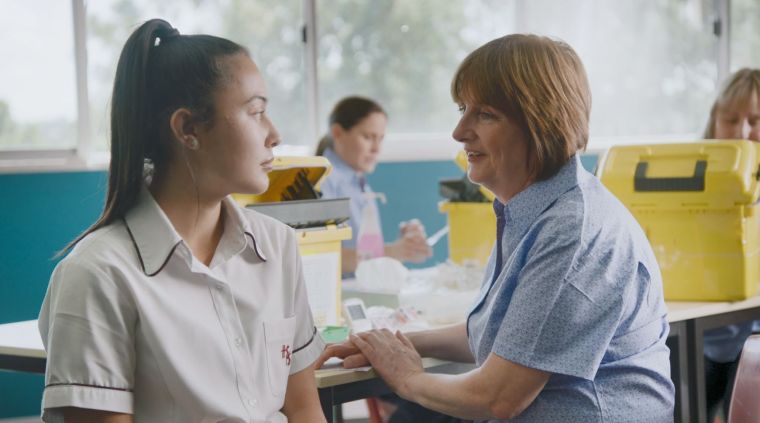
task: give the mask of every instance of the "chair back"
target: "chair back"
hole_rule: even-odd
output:
[[[745,342],[738,365],[729,411],[728,423],[755,423],[760,422],[760,335],[752,335]]]

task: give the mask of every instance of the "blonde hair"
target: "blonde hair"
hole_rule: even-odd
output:
[[[746,107],[751,100],[753,95],[760,94],[760,69],[743,68],[732,74],[729,78],[712,106],[709,117],[703,136],[706,140],[715,138],[715,125],[717,117],[717,113],[722,110],[731,109],[742,109]]]
[[[524,130],[528,138],[528,153],[529,169],[536,181],[551,178],[577,151],[585,149],[589,134],[588,126],[591,104],[591,94],[585,70],[580,59],[572,48],[566,43],[541,36],[525,34],[513,34],[490,41],[469,54],[460,65],[452,81],[451,92],[454,101],[461,104],[466,100],[495,107],[517,122]]]

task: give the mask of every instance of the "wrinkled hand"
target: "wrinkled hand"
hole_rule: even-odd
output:
[[[315,368],[319,369],[330,358],[335,357],[343,359],[343,363],[342,364],[344,368],[354,368],[368,366],[369,362],[365,356],[361,352],[351,341],[347,341],[340,344],[333,344],[328,346],[322,353],[315,363]]]
[[[424,261],[432,256],[432,249],[427,245],[426,238],[425,229],[419,220],[413,219],[408,222],[402,222],[400,225],[400,236],[393,244],[396,251],[397,258],[403,261],[419,263]]]
[[[400,332],[393,333],[385,329],[364,332],[351,336],[350,340],[370,363],[375,370],[394,392],[405,398],[410,398],[407,383],[411,377],[424,372],[422,360],[410,340]]]

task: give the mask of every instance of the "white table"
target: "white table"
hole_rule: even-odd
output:
[[[724,326],[760,319],[760,295],[746,300],[734,302],[667,302],[669,320],[671,328],[671,336],[668,344],[671,349],[672,378],[676,386],[676,422],[686,422],[707,423],[703,341],[705,331]]]
[[[368,371],[349,371],[338,369],[328,369],[316,371],[316,381],[322,406],[328,421],[332,421],[335,415],[335,407],[343,403],[378,395],[390,392],[387,387],[372,368]],[[46,356],[37,325],[37,320],[30,320],[14,323],[0,324],[0,370],[7,370],[32,373],[45,373]],[[429,358],[424,358],[423,365],[427,371],[437,373],[460,373],[466,370],[467,364],[455,363]]]
[[[734,302],[667,302],[669,323],[671,328],[668,345],[671,349],[672,377],[676,387],[676,422],[691,422],[706,423],[703,342],[704,331],[722,326],[760,318],[760,295],[744,301]],[[0,369],[25,372],[44,373],[46,357],[35,320],[0,325]],[[325,370],[317,372],[317,383],[323,408],[329,419],[333,416],[333,407],[346,402],[390,392],[374,372],[340,372]],[[466,365],[425,358],[425,366],[428,371],[446,373],[456,373],[468,369]]]
[[[0,370],[10,370],[35,373],[44,373],[46,356],[39,333],[36,320],[4,324],[0,325]]]

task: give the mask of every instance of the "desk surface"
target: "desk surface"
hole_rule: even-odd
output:
[[[38,358],[45,358],[46,356],[37,325],[37,320],[25,321],[0,325],[0,354],[25,357]]]
[[[0,354],[23,357],[38,358],[45,358],[45,352],[40,338],[36,320],[25,321],[5,324],[0,324]],[[672,323],[702,317],[746,309],[760,306],[760,296],[756,296],[746,300],[735,302],[667,302],[668,314],[668,321]],[[336,384],[369,379],[376,377],[376,373],[372,370],[365,372],[350,372],[334,369],[332,370],[318,371],[318,387],[324,387]],[[431,359],[425,359],[425,367],[430,368],[442,365],[442,361]]]
[[[340,369],[324,369],[316,371],[316,380],[318,388],[323,388],[355,382],[377,378],[378,376],[374,369],[370,369],[367,371],[356,371]],[[439,367],[451,364],[451,362],[430,358],[423,358],[423,367],[428,370],[434,370]]]
[[[38,331],[37,320],[31,320],[6,324],[0,324],[0,355],[7,355],[20,357],[39,358],[44,359],[46,356],[43,345]],[[317,388],[322,388],[376,378],[377,375],[373,368],[367,371],[350,371],[342,369],[326,369],[316,371]],[[423,363],[424,368],[433,370],[438,367],[449,364],[449,362],[430,358],[424,358]]]
[[[666,304],[668,311],[668,321],[671,323],[736,311],[743,310],[760,306],[760,296],[755,296],[743,301],[731,302],[686,302],[668,301]]]

